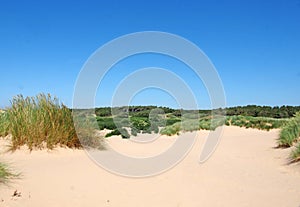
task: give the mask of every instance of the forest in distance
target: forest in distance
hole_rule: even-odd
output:
[[[246,116],[257,117],[280,118],[290,118],[294,116],[296,112],[300,111],[300,106],[289,106],[285,105],[281,106],[268,106],[250,105],[245,106],[240,106],[230,107],[223,109],[222,108],[210,110],[195,110],[173,109],[168,107],[152,106],[137,106],[119,107],[115,107],[126,112],[131,116],[144,117],[148,117],[150,111],[157,108],[163,110],[165,114],[171,113],[179,118],[183,112],[191,112],[189,113],[195,112],[200,114],[200,116],[207,116],[213,114],[211,113],[229,116],[239,116],[237,115]],[[98,107],[94,109],[97,116],[105,117],[112,116],[112,107]]]

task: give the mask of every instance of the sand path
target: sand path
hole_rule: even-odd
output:
[[[12,154],[6,153],[1,153],[1,160],[11,163],[15,168],[23,173],[22,179],[16,181],[8,186],[0,186],[0,207],[92,207],[96,206],[105,207],[151,207],[155,206],[168,207],[233,206],[271,206],[300,207],[300,164],[286,165],[289,149],[274,149],[279,130],[273,130],[269,132],[235,127],[225,127],[221,141],[217,149],[211,158],[203,164],[197,163],[207,131],[200,131],[199,136],[192,150],[184,160],[172,169],[162,174],[153,177],[138,179],[122,177],[112,174],[99,167],[81,150],[59,149],[49,152],[45,150],[29,152],[25,150],[20,150]],[[141,149],[140,145],[134,144],[129,141],[116,138],[108,139],[111,146],[125,153],[142,156],[162,151],[173,143],[174,139],[163,137],[157,141]],[[21,193],[21,197],[11,197],[15,190]],[[5,141],[2,140],[0,144],[3,152]]]

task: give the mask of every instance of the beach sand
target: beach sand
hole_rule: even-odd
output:
[[[208,131],[198,131],[199,135],[195,144],[190,152],[183,161],[165,173],[146,178],[128,178],[109,173],[94,163],[83,150],[76,150],[60,148],[51,151],[45,150],[38,150],[30,152],[24,148],[13,153],[4,153],[6,141],[0,139],[1,149],[1,161],[8,163],[16,170],[22,173],[22,177],[6,186],[0,186],[0,207],[93,207],[97,206],[106,207],[163,207],[240,206],[300,207],[300,164],[287,164],[290,149],[275,149],[279,130],[265,131],[235,127],[224,127],[224,131],[220,142],[214,154],[203,164],[198,163],[200,153]],[[141,145],[115,137],[108,139],[108,143],[115,149],[125,154],[133,156],[148,156],[162,152],[174,143],[174,137],[162,137],[152,143]],[[20,196],[12,196],[16,189]]]

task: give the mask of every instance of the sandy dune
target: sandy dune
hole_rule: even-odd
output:
[[[274,207],[278,206],[293,207],[300,207],[300,164],[287,165],[288,149],[274,149],[279,130],[273,130],[269,132],[235,127],[225,127],[221,141],[217,149],[211,158],[203,164],[198,164],[201,147],[208,132],[200,130],[199,136],[192,150],[184,160],[172,169],[162,174],[147,178],[130,178],[114,175],[99,167],[87,156],[83,150],[59,149],[49,152],[45,150],[29,152],[25,150],[20,150],[12,154],[7,153],[1,153],[1,160],[8,162],[16,169],[22,172],[22,178],[7,186],[0,186],[0,207],[92,207],[96,206],[127,207],[151,207],[155,206],[168,207],[230,206],[267,206]],[[110,138],[108,141],[111,146],[122,153],[134,156],[147,156],[161,152],[166,148],[172,145],[174,138],[163,137],[143,148],[138,144],[117,138]],[[15,190],[21,193],[20,197],[11,197]],[[3,152],[5,141],[1,140],[1,151]]]

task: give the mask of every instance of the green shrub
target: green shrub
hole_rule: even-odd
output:
[[[117,135],[115,136],[121,135],[122,138],[126,139],[130,138],[130,136],[128,132],[125,128],[118,128],[120,129],[116,129],[105,135],[107,136],[104,137],[109,137],[113,136]]]
[[[132,117],[130,118],[131,126],[137,129],[142,131],[144,130],[148,130],[150,126],[150,122],[148,116],[147,118],[145,117]]]
[[[181,119],[177,118],[170,118],[166,120],[166,126],[169,126],[181,121]]]
[[[117,127],[114,122],[113,118],[99,117],[95,118],[97,119],[98,125],[100,130],[107,129],[112,130],[117,129]]]
[[[114,130],[106,134],[105,137],[108,138],[108,137],[121,135],[120,131],[118,129],[114,129]]]

